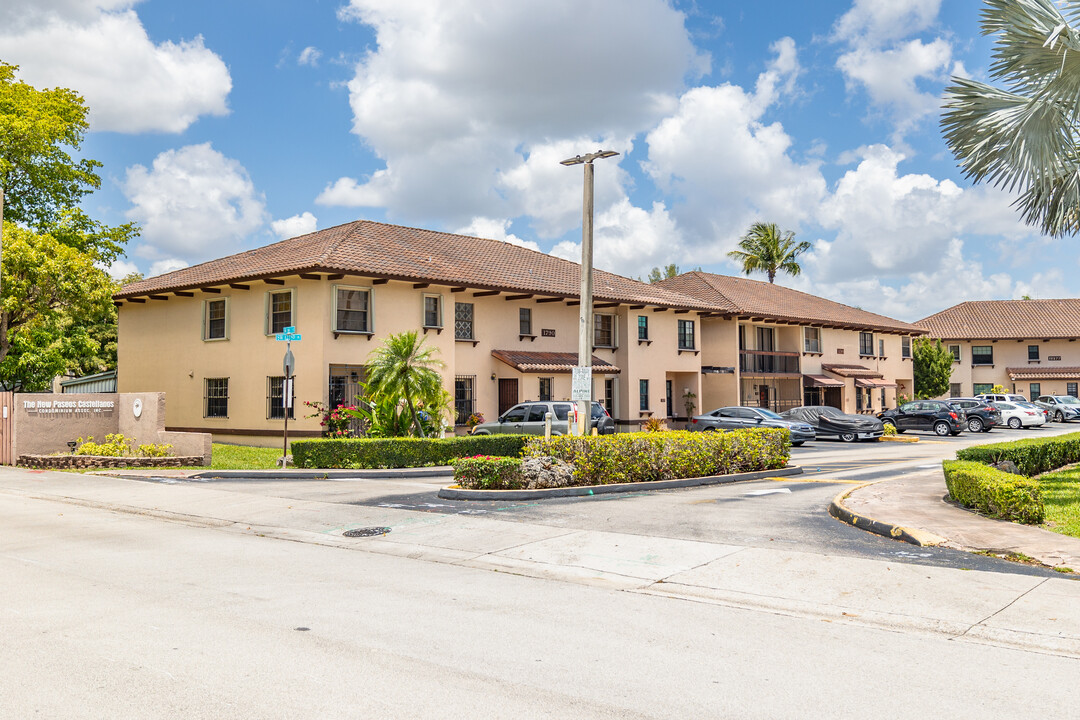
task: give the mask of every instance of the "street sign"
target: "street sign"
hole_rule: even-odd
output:
[[[297,342],[302,340],[302,335],[297,333],[282,333],[274,335],[277,341],[293,342]]]
[[[293,374],[295,367],[295,359],[291,350],[287,350],[283,360],[283,373],[286,378],[290,378]]]
[[[575,401],[584,402],[589,402],[592,398],[592,378],[591,367],[587,366],[575,366],[572,370],[572,388],[571,399]]]
[[[288,326],[283,329],[283,333],[288,334],[293,334],[297,331],[296,330],[295,326]]]

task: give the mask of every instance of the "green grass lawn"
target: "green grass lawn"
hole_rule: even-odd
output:
[[[1041,475],[1037,479],[1042,489],[1046,511],[1044,527],[1057,533],[1080,537],[1080,467]]]
[[[219,443],[212,443],[212,462],[209,469],[224,470],[274,469],[282,451],[280,447],[271,448],[244,446]]]

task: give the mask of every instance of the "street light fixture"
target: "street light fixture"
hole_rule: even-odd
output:
[[[573,373],[572,398],[578,405],[578,433],[585,436],[591,415],[592,385],[591,371],[592,345],[591,337],[593,306],[592,288],[593,284],[593,225],[594,203],[593,195],[594,175],[593,160],[618,156],[617,152],[609,150],[600,150],[596,152],[563,160],[560,164],[565,166],[584,165],[584,181],[580,299],[578,364]]]

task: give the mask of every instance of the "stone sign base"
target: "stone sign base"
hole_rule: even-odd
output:
[[[92,456],[82,455],[20,455],[17,461],[18,466],[42,469],[89,469],[127,467],[165,467],[202,466],[205,462],[203,456],[134,457]]]

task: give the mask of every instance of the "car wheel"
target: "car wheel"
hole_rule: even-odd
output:
[[[799,442],[795,442],[791,443],[792,447],[801,447],[804,443],[804,441],[797,441]]]
[[[950,434],[951,430],[948,423],[942,421],[934,424],[933,429],[936,435],[941,436],[946,436]]]
[[[1020,418],[1014,417],[1008,420],[1008,426],[1012,429],[1016,430],[1022,428],[1022,423]]]
[[[883,419],[882,422],[883,426],[891,426],[894,428],[896,428],[895,422],[889,419]]]
[[[702,432],[716,432],[717,430],[716,428],[712,427],[706,427],[702,429]]]
[[[839,437],[844,442],[849,442],[847,443],[854,442],[857,438],[857,434],[848,432],[850,433],[841,433]]]
[[[968,427],[969,431],[975,433],[983,431],[983,423],[981,419],[977,417],[973,417],[968,420]]]
[[[1054,422],[1058,422],[1060,423],[1064,422],[1064,417],[1062,412],[1060,411],[1056,411],[1054,415]]]

